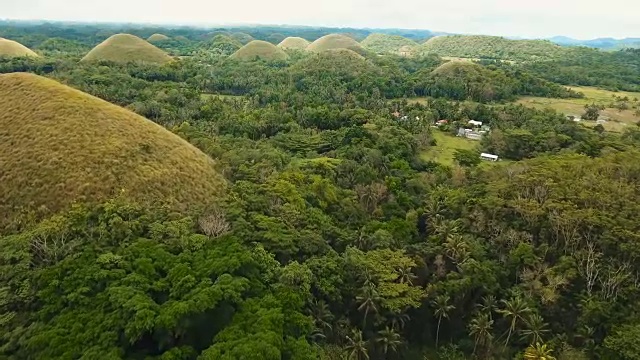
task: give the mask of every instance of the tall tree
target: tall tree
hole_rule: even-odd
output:
[[[369,359],[368,342],[363,338],[362,331],[354,329],[351,335],[346,338],[347,342],[346,349],[348,355],[348,359],[353,360],[364,360]]]
[[[533,314],[529,315],[525,322],[526,328],[521,331],[522,339],[530,342],[530,344],[542,343],[544,339],[543,340],[543,335],[549,332],[547,328],[547,323],[545,323],[543,318],[538,314]]]
[[[384,355],[386,359],[390,350],[394,353],[397,353],[399,348],[402,342],[401,336],[394,330],[386,326],[385,329],[379,331],[376,341],[382,349],[382,352]]]
[[[450,304],[450,295],[439,295],[431,303],[434,309],[434,315],[438,318],[436,338],[436,349],[438,346],[440,329],[442,318],[448,318],[451,311],[455,309],[454,305]]]
[[[509,322],[509,328],[507,332],[507,337],[505,343],[505,347],[509,342],[512,334],[516,329],[518,321],[525,321],[524,317],[532,311],[521,297],[515,297],[510,300],[502,300],[503,308],[498,310]]]
[[[492,331],[493,324],[494,322],[487,313],[483,313],[478,315],[472,319],[469,325],[469,331],[470,335],[474,338],[474,355],[478,346],[485,348],[490,344],[493,338]]]

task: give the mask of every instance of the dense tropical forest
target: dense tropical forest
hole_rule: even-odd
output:
[[[0,37],[16,41],[5,46],[18,51],[17,43],[35,52],[0,58],[0,173],[0,281],[0,359],[415,359],[419,360],[534,359],[640,359],[640,149],[640,127],[632,123],[621,132],[606,131],[602,125],[587,126],[551,109],[536,109],[512,103],[522,95],[577,100],[585,95],[564,85],[589,85],[618,90],[638,91],[640,72],[638,50],[613,52],[559,47],[547,60],[522,48],[538,49],[541,43],[499,41],[493,57],[423,51],[430,33],[391,33],[345,48],[324,40],[322,51],[276,47],[288,37],[300,37],[311,43],[337,30],[267,27],[251,29],[132,28],[121,25],[1,24]],[[444,146],[443,139],[467,140],[471,147],[455,150],[452,163],[429,160],[425,155]],[[472,119],[483,124],[481,141],[457,138]],[[117,47],[127,45],[150,61],[131,61]],[[414,42],[420,48],[409,56],[397,50]],[[499,162],[481,161],[480,153],[497,154]],[[55,117],[60,131],[41,127]],[[442,58],[461,55],[477,58],[475,62]],[[341,34],[359,42],[368,34]],[[483,43],[481,55],[493,48]]]

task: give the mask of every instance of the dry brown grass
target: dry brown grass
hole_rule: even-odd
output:
[[[308,51],[317,52],[321,52],[334,49],[349,49],[354,51],[357,53],[361,54],[365,51],[360,44],[354,39],[344,35],[336,34],[329,34],[318,39],[309,45],[307,48]]]
[[[167,63],[173,59],[163,51],[144,40],[135,36],[128,34],[117,34],[110,37],[90,51],[81,61],[109,61],[121,63],[137,62],[144,63],[155,63],[160,64]]]
[[[163,34],[156,33],[147,38],[147,41],[149,42],[153,42],[166,41],[171,39],[167,36]]]
[[[0,38],[0,57],[38,57],[38,54],[26,47],[19,43],[18,42],[3,38]]]
[[[269,60],[284,60],[288,58],[288,55],[280,48],[268,42],[259,40],[253,40],[231,55],[232,58],[242,60],[254,60],[257,58]]]
[[[300,50],[304,50],[309,46],[310,42],[303,38],[299,37],[288,37],[278,44],[278,47],[285,49]]]
[[[22,73],[0,75],[0,192],[0,228],[14,221],[24,212],[37,212],[42,217],[65,209],[74,203],[95,203],[118,196],[146,204],[164,204],[179,210],[193,209],[208,205],[224,194],[225,182],[215,169],[212,160],[189,143],[162,127],[129,111],[92,96],[40,76]]]

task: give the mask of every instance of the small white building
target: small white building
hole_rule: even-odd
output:
[[[480,155],[481,159],[485,160],[492,161],[494,162],[499,160],[499,157],[496,155],[485,153],[481,153]]]
[[[473,140],[481,140],[483,136],[484,135],[480,133],[475,131],[470,131],[465,133],[466,138]]]
[[[483,122],[479,121],[471,120],[467,123],[470,125],[478,127],[482,126]]]

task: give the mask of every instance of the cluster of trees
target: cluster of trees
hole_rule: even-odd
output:
[[[508,68],[502,69],[492,66],[483,67],[477,64],[451,62],[453,63],[443,65],[430,73],[423,70],[416,74],[416,80],[415,93],[419,96],[442,97],[458,100],[470,100],[484,103],[513,100],[524,95],[561,98],[578,97],[582,95],[557,84],[547,81],[523,71]]]
[[[639,359],[640,307],[639,184],[640,129],[631,129],[621,136],[589,130],[554,112],[509,105],[487,105],[456,101],[470,98],[445,91],[421,104],[401,99],[436,86],[422,81],[442,62],[436,57],[409,59],[389,55],[366,60],[351,56],[297,55],[289,62],[239,62],[218,57],[186,59],[163,66],[78,64],[62,54],[52,60],[1,60],[0,71],[32,71],[50,76],[106,100],[129,108],[174,131],[215,159],[229,184],[229,194],[206,213],[173,213],[164,209],[144,208],[120,198],[97,205],[80,205],[51,218],[12,226],[13,231],[0,231],[0,357],[15,359],[44,358],[221,359],[509,359]],[[477,153],[456,155],[459,165],[450,167],[421,159],[420,152],[434,145],[432,123],[447,118],[452,133],[469,119],[482,121],[493,129],[479,147],[516,162],[478,165]],[[483,67],[477,72],[493,84],[503,81],[523,91],[555,91],[560,88],[521,72]]]
[[[491,59],[513,61],[518,61],[547,60],[563,55],[566,49],[546,40],[513,40],[496,36],[472,35],[451,35],[431,39],[421,46],[420,51],[426,53],[435,53],[441,56],[446,56],[479,59]]]
[[[605,52],[587,48],[573,48],[565,50],[563,56],[550,61],[538,62],[528,62],[519,65],[522,69],[542,78],[561,84],[591,86],[597,86],[611,90],[640,91],[640,49],[628,49],[612,52]]]

